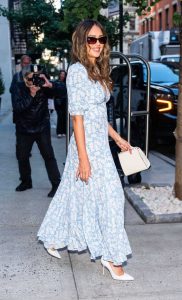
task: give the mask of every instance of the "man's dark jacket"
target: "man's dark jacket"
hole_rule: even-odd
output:
[[[16,118],[16,128],[17,132],[28,134],[35,133],[42,133],[45,129],[50,127],[50,117],[48,107],[48,98],[52,98],[58,89],[62,89],[65,87],[60,85],[53,83],[53,88],[42,88],[38,91],[34,97],[31,96],[29,88],[26,86],[24,82],[19,82],[16,86],[16,91],[12,95],[12,100],[13,110],[15,114]]]
[[[9,91],[10,91],[11,94],[14,94],[12,93],[17,91],[16,90],[17,83],[24,82],[23,77],[22,71],[15,73],[12,80]]]

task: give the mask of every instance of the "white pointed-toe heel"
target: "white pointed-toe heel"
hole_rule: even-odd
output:
[[[116,275],[113,270],[109,262],[104,260],[105,259],[101,258],[101,263],[103,267],[103,276],[104,274],[104,268],[107,268],[111,275],[113,279],[123,281],[133,281],[134,279],[133,277],[126,273],[125,273],[122,275]]]
[[[56,257],[56,258],[60,259],[61,257],[59,253],[56,249],[50,248],[48,248],[46,249],[48,253],[52,256]]]

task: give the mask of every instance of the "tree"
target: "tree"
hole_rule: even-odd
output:
[[[59,11],[57,12],[53,4],[53,0],[46,1],[44,0],[35,1],[37,0],[21,0],[21,4],[19,8],[7,10],[9,9],[0,6],[0,15],[5,17],[13,24],[17,26],[21,31],[23,39],[26,41],[27,49],[28,54],[32,54],[38,53],[41,57],[41,54],[45,46],[45,45],[49,44],[49,48],[54,50],[59,44],[60,39],[55,39],[56,43],[53,43],[53,38],[48,44],[48,38],[51,37],[44,34],[47,32],[54,32],[53,36],[55,36],[60,29],[61,12]],[[40,41],[40,38],[41,34],[44,40]]]
[[[119,23],[117,19],[115,20],[110,20],[105,16],[101,13],[101,9],[103,9],[107,8],[110,1],[91,0],[87,1],[83,0],[65,0],[63,3],[62,7],[63,11],[64,19],[62,23],[63,27],[63,30],[69,33],[70,35],[70,40],[71,42],[71,37],[74,30],[77,24],[81,21],[85,19],[95,19],[97,20],[106,28],[111,46],[115,46],[118,42],[118,34],[119,32],[118,27]]]
[[[179,29],[180,52],[180,65],[179,86],[179,94],[178,98],[177,117],[177,126],[175,130],[176,146],[176,159],[175,180],[175,186],[174,184],[175,195],[178,199],[182,200],[182,5],[181,1],[178,0],[178,3],[180,11],[174,15],[174,20],[176,25]]]
[[[56,11],[52,0],[47,1],[43,0],[36,1],[36,0],[28,1],[30,0],[21,0],[21,6],[17,10],[12,9],[8,10],[0,5],[0,14],[7,18],[12,23],[19,27],[26,42],[27,46],[27,51],[29,55],[36,54],[40,56],[45,48],[52,50],[53,54],[59,52],[60,56],[65,56],[64,49],[70,50],[71,46],[71,40],[72,34],[77,24],[82,20],[87,18],[91,18],[99,20],[107,30],[112,47],[117,44],[118,36],[118,20],[108,20],[106,16],[101,15],[100,10],[103,8],[107,8],[109,1],[91,0],[87,1],[81,0],[65,0],[62,2],[62,6],[60,10]],[[42,36],[42,40],[40,40],[40,36]]]

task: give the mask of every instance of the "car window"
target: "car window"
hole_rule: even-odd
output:
[[[164,57],[166,58],[162,58],[162,62],[179,62],[180,58],[181,57]]]
[[[176,74],[176,70],[173,67],[165,65],[165,64],[156,63],[152,63],[150,64],[151,74],[151,82],[161,84],[174,83],[179,82],[179,76],[180,75]],[[144,69],[144,80],[146,83],[146,67],[144,66],[143,65]]]

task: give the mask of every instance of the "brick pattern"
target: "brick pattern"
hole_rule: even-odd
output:
[[[168,30],[174,28],[173,17],[173,16],[175,12],[179,12],[180,7],[179,9],[178,1],[177,0],[171,1],[173,0],[162,0],[154,6],[148,14],[139,18],[139,31],[140,35],[145,33],[149,31],[153,31]]]

